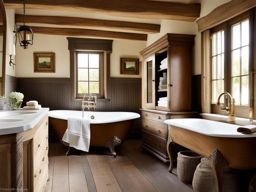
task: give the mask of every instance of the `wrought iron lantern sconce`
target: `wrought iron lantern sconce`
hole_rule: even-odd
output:
[[[25,49],[29,46],[27,45],[32,45],[33,43],[33,37],[34,35],[32,30],[30,26],[25,25],[25,0],[23,0],[23,25],[19,26],[19,28],[15,31],[16,33],[16,40],[18,40],[21,47],[23,47]]]

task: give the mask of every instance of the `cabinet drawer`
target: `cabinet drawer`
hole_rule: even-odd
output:
[[[160,121],[156,121],[147,119],[143,119],[142,122],[143,129],[146,130],[146,131],[163,138],[166,139],[167,139],[168,133],[168,126],[162,122]]]
[[[167,119],[167,116],[163,114],[152,113],[150,112],[142,111],[141,114],[142,114],[142,118],[150,119],[155,120],[162,120],[163,121]]]
[[[142,134],[143,144],[150,148],[152,150],[164,157],[165,157],[169,156],[167,154],[167,140],[157,137],[145,131],[143,131]]]

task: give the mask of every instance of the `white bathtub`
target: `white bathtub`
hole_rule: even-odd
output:
[[[84,118],[90,119],[91,137],[90,146],[99,146],[103,147],[113,139],[114,137],[118,137],[122,142],[126,138],[132,125],[134,119],[140,118],[140,115],[136,113],[130,112],[106,112],[84,111]],[[50,131],[53,131],[60,141],[61,140],[67,128],[67,122],[68,118],[73,117],[82,117],[82,111],[66,110],[54,110],[49,112],[49,123]]]
[[[84,111],[84,118],[89,119],[90,119],[91,124],[101,124],[118,122],[136,119],[140,117],[141,116],[137,113],[131,112],[106,112],[88,111]],[[68,110],[52,110],[54,111],[49,111],[49,117],[55,118],[58,119],[67,120],[68,118],[75,117],[82,117],[82,111]]]
[[[256,137],[256,134],[244,134],[237,132],[237,128],[242,125],[238,125],[226,123],[215,121],[203,119],[191,118],[186,118],[182,119],[175,119],[165,120],[165,123],[169,125],[184,129],[202,134],[204,135],[218,137],[240,138],[243,138]]]

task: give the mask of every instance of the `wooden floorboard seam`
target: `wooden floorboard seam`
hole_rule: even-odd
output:
[[[85,166],[83,166],[83,170],[87,183],[88,190],[90,190],[90,192],[95,192],[93,191],[97,192],[96,187],[95,180],[94,182],[93,175],[92,171],[90,167],[89,165],[88,167],[89,163],[87,157],[87,155],[86,155],[82,157],[81,156],[80,160],[82,163],[82,166],[83,165],[87,165],[86,166],[88,169],[89,170],[85,169]],[[90,174],[92,177],[93,178],[88,178],[88,174]],[[87,164],[83,164],[84,163],[85,163]]]

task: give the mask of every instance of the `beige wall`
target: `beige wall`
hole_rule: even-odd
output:
[[[23,49],[23,48],[17,45],[16,48],[16,76],[19,77],[69,77],[70,75],[70,70],[69,66],[70,60],[68,46],[68,42],[65,36],[46,35],[36,34],[34,36],[34,44],[29,46],[27,49]],[[55,66],[55,73],[34,73],[33,58],[33,53],[35,52],[55,52],[56,65]]]
[[[16,76],[19,77],[70,77],[70,61],[67,38],[64,36],[49,35],[35,34],[34,39],[34,44],[26,49],[21,48],[17,44],[16,51]],[[125,75],[120,75],[120,57],[135,57],[139,58],[139,52],[146,47],[146,42],[142,41],[118,40],[113,40],[113,48],[111,56],[111,76],[116,77],[140,77],[140,75],[133,76]],[[41,51],[46,51],[55,52],[56,60],[56,73],[34,73],[33,62],[33,52],[39,52]]]
[[[146,46],[146,42],[142,41],[123,40],[114,40],[113,43],[113,50],[111,56],[111,70],[110,70],[112,78],[113,77],[140,77],[141,75],[141,63],[140,66],[140,74],[138,75],[121,75],[120,72],[120,58],[123,57],[129,57],[140,58],[140,62],[141,60],[140,55],[140,51],[144,49]]]
[[[196,26],[194,22],[179,21],[167,20],[162,20],[161,22],[161,26],[160,33],[154,34],[152,34],[148,35],[147,44],[147,46],[151,44],[155,41],[163,36],[167,33],[187,34],[196,34],[197,28],[196,30]]]
[[[6,42],[6,74],[11,76],[15,76],[15,67],[9,65],[9,55],[11,55],[15,54],[15,34],[13,32],[15,28],[15,17],[14,10],[12,9],[7,9],[6,12],[7,21]]]

